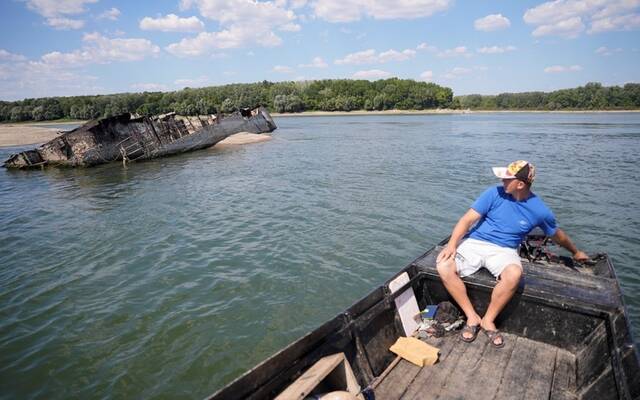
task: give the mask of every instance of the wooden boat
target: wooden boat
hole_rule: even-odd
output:
[[[276,397],[325,356],[342,353],[349,363],[361,391],[360,398],[399,399],[640,399],[640,364],[614,269],[608,255],[597,255],[589,265],[577,265],[569,258],[552,255],[541,236],[530,235],[520,249],[525,275],[516,294],[500,316],[497,325],[505,334],[505,348],[494,348],[481,332],[473,343],[464,343],[455,335],[424,339],[441,350],[438,363],[421,368],[403,359],[399,360],[388,349],[404,333],[394,300],[409,287],[413,289],[420,308],[452,300],[444,289],[435,267],[436,256],[447,241],[442,242],[418,258],[399,273],[408,273],[410,281],[398,291],[392,292],[389,287],[390,280],[337,316],[288,346],[212,395],[209,399],[267,399]],[[486,309],[496,279],[481,271],[465,279],[470,298],[480,313]]]
[[[66,132],[37,148],[12,155],[5,161],[4,166],[8,168],[31,168],[52,165],[76,167],[86,167],[119,160],[130,161],[149,159],[211,147],[229,136],[239,132],[260,133],[272,132],[277,127],[265,107],[260,107],[253,110],[246,109],[221,118],[212,115],[190,117],[177,115],[173,113],[150,117],[137,117],[127,114],[90,121],[72,131]]]

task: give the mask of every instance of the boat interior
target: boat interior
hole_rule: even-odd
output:
[[[633,342],[614,269],[606,254],[597,255],[589,265],[576,265],[570,258],[554,255],[543,237],[531,236],[520,250],[525,273],[516,294],[495,323],[504,334],[505,346],[497,349],[481,331],[472,343],[462,342],[455,330],[439,338],[431,337],[422,340],[439,349],[438,362],[420,368],[388,350],[404,332],[394,300],[408,289],[413,289],[420,311],[427,306],[453,300],[444,289],[435,267],[435,259],[446,240],[417,259],[396,275],[407,272],[409,280],[400,290],[390,291],[389,284],[393,278],[334,318],[274,355],[210,397],[214,399],[244,398],[255,399],[276,398],[323,357],[343,352],[360,388],[359,399],[640,399],[640,370],[636,348]],[[482,270],[464,279],[470,299],[481,316],[488,305],[495,280],[489,273]]]

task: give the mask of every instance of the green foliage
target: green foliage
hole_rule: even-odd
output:
[[[484,96],[475,94],[456,97],[460,108],[482,110],[601,110],[634,109],[640,108],[640,84],[631,83],[621,86],[604,87],[599,83],[589,83],[582,87],[545,92],[504,93],[490,96]]]
[[[174,112],[185,115],[201,115],[233,112],[241,108],[253,108],[261,105],[278,112],[376,110],[402,109],[400,110],[449,108],[500,110],[549,110],[572,109],[596,110],[601,109],[640,109],[640,84],[630,83],[623,86],[605,87],[598,83],[589,83],[582,87],[548,92],[503,93],[489,96],[478,95],[454,96],[451,89],[436,84],[403,79],[392,78],[375,81],[341,79],[274,83],[266,81],[250,84],[237,84],[200,88],[187,88],[174,92],[159,92],[127,93],[98,96],[55,97],[8,102],[0,101],[0,121],[37,121],[63,118],[74,119],[90,119],[128,113],[137,113],[141,115],[152,115]]]

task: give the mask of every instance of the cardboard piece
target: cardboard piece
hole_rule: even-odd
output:
[[[410,286],[404,292],[394,299],[395,304],[403,326],[405,336],[412,336],[418,327],[418,323],[415,318],[420,312],[413,290]],[[388,284],[389,288],[392,293],[394,293],[404,285],[410,281],[408,274],[404,272]]]
[[[389,348],[392,352],[412,363],[420,367],[427,365],[433,365],[438,359],[439,349],[428,344],[414,337],[401,337]]]

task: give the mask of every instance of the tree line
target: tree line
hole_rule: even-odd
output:
[[[590,83],[582,87],[545,92],[505,93],[497,95],[467,95],[454,97],[451,89],[436,84],[405,79],[392,78],[372,82],[364,80],[349,80],[345,79],[274,83],[266,81],[248,84],[237,84],[200,88],[188,88],[172,92],[152,92],[89,96],[56,97],[32,99],[10,102],[0,101],[0,122],[37,121],[64,119],[76,119],[85,120],[116,115],[128,112],[143,115],[152,115],[173,112],[184,115],[228,114],[240,108],[253,108],[262,105],[275,112],[380,110],[419,110],[443,108],[485,110],[590,110],[635,109],[640,108],[640,84],[631,83],[620,86],[605,87],[598,83]]]
[[[187,88],[173,92],[152,92],[89,96],[56,97],[32,99],[10,102],[0,102],[0,121],[40,121],[66,118],[83,120],[116,115],[128,112],[143,115],[152,115],[173,112],[183,115],[227,114],[241,108],[253,108],[262,105],[275,112],[378,110],[399,109],[403,110],[418,109],[450,108],[453,104],[453,93],[451,89],[437,84],[392,78],[373,82],[365,80],[326,80],[276,83],[265,81],[259,83],[239,84],[200,88]]]
[[[640,84],[634,83],[629,83],[622,86],[614,86],[606,87],[594,82],[580,87],[547,92],[504,93],[496,95],[475,95],[455,96],[455,100],[462,109],[483,110],[613,110],[636,109],[640,108]]]

